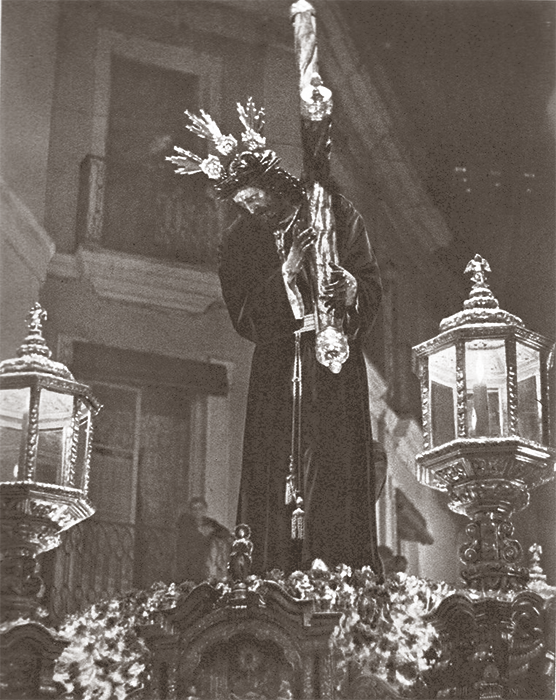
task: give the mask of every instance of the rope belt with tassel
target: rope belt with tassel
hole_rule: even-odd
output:
[[[294,333],[295,348],[292,381],[292,415],[291,448],[286,486],[285,501],[286,505],[295,504],[291,519],[291,537],[295,540],[303,540],[305,532],[305,518],[303,494],[303,485],[304,481],[301,443],[302,373],[301,346],[301,333],[315,329],[314,315],[305,316],[303,327]]]

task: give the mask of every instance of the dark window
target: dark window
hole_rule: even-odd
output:
[[[204,175],[176,175],[172,164],[165,160],[176,144],[205,156],[206,144],[186,129],[185,110],[198,111],[198,76],[139,63],[114,55],[112,61],[110,109],[106,155],[106,183],[103,237],[103,245],[111,249],[194,264],[215,266],[218,232],[216,202]]]

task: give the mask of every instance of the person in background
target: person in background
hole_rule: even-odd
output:
[[[189,502],[187,511],[179,518],[177,526],[176,576],[177,582],[190,581],[197,583],[210,579],[224,580],[226,576],[226,568],[230,550],[232,537],[228,529],[213,519],[207,516],[208,505],[205,499],[201,497],[192,497]]]

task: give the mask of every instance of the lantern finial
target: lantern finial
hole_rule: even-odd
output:
[[[464,273],[470,275],[473,283],[469,298],[464,304],[464,308],[499,308],[498,300],[493,295],[486,278],[487,273],[491,273],[491,269],[487,260],[477,253],[472,260],[470,260],[465,269]]]
[[[474,288],[479,287],[484,287],[488,288],[489,286],[486,280],[486,273],[492,272],[488,262],[482,256],[477,253],[471,261],[470,260],[465,269],[465,274],[471,274],[471,279],[474,283]]]
[[[51,351],[46,344],[43,334],[42,324],[47,318],[47,313],[37,301],[30,311],[27,318],[27,324],[29,331],[17,353],[19,357],[26,355],[42,355],[48,358],[52,355]]]
[[[28,333],[17,352],[17,357],[4,360],[0,364],[0,376],[38,372],[45,375],[49,375],[74,381],[74,378],[69,369],[63,364],[52,360],[52,353],[43,336],[43,323],[47,317],[47,313],[37,301],[32,307],[27,317]]]
[[[443,332],[460,326],[472,324],[496,323],[523,326],[522,320],[506,311],[500,308],[498,301],[492,292],[486,278],[491,269],[489,263],[480,254],[476,254],[473,259],[469,261],[465,269],[465,274],[470,274],[473,285],[468,299],[464,301],[463,310],[442,320],[439,328]]]

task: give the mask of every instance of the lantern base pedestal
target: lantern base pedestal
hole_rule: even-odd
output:
[[[59,536],[61,532],[92,516],[96,510],[81,490],[50,484],[38,483],[30,481],[0,482],[0,504],[1,546],[3,551],[19,547],[32,547],[37,554],[53,549],[60,544]]]
[[[516,437],[507,438],[457,439],[417,456],[419,481],[431,487],[446,492],[449,497],[448,507],[453,511],[467,516],[471,521],[466,528],[467,540],[460,550],[460,558],[463,565],[462,577],[470,589],[486,593],[521,591],[528,581],[528,570],[521,565],[522,551],[520,543],[513,536],[512,515],[528,506],[531,490],[553,479],[553,450]]]
[[[44,586],[39,574],[39,566],[35,556],[58,546],[60,542],[60,533],[92,515],[95,511],[87,498],[79,491],[54,485],[31,482],[1,482],[0,487],[0,516],[1,584],[2,604],[1,617],[2,621],[24,618],[44,617],[40,602]]]

